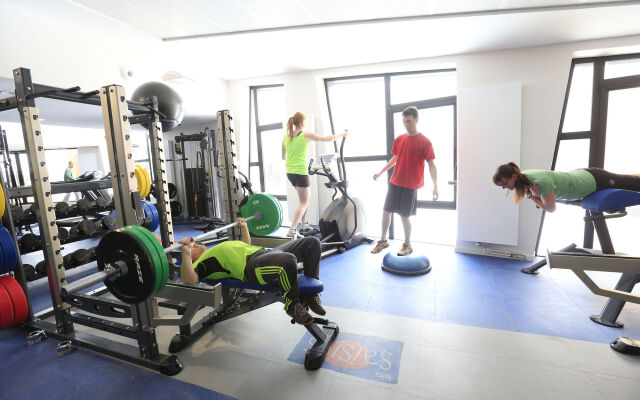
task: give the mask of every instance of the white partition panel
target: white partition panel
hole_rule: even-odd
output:
[[[506,191],[492,183],[492,177],[497,165],[513,161],[519,164],[520,158],[521,124],[522,86],[520,81],[502,84],[461,90],[458,96],[458,201],[458,241],[464,241],[508,245],[518,245],[518,223],[519,207],[513,204],[513,196],[506,197]]]

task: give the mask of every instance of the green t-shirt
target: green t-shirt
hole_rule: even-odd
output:
[[[77,178],[72,168],[66,168],[64,175],[64,181],[67,182],[73,182],[77,180]]]
[[[296,137],[290,138],[287,133],[283,139],[286,152],[286,172],[291,174],[306,175],[308,174],[307,167],[307,154],[309,143],[305,138],[303,132],[300,132]]]
[[[225,241],[209,249],[200,256],[192,266],[196,269],[200,280],[205,279],[217,279],[232,278],[240,280],[244,280],[244,272],[246,265],[247,257],[255,252],[264,249],[261,247],[249,245],[241,241]]]
[[[569,172],[563,172],[531,169],[533,170],[523,170],[522,173],[526,175],[532,184],[538,184],[540,187],[541,195],[544,196],[551,192],[554,192],[556,199],[565,200],[579,200],[596,191],[596,185],[595,178],[587,171],[583,169],[574,170]]]

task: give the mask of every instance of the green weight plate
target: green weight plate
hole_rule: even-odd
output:
[[[153,261],[154,275],[154,279],[153,294],[157,293],[162,287],[162,283],[164,278],[162,270],[162,264],[156,249],[153,245],[149,238],[144,235],[139,226],[135,225],[132,225],[122,228],[126,231],[137,237],[144,245],[146,248]]]
[[[160,289],[164,288],[167,282],[169,275],[169,266],[168,259],[160,241],[155,235],[148,230],[144,228],[139,226],[135,226],[140,232],[148,238],[154,248],[155,248],[159,255],[160,261],[162,268],[162,275],[163,277]]]
[[[241,214],[245,219],[259,212],[263,215],[260,220],[254,219],[247,222],[249,230],[254,234],[260,236],[265,236],[275,231],[280,227],[282,220],[282,214],[280,206],[276,198],[268,194],[262,193],[257,193],[249,196],[247,203],[241,208]]]
[[[104,270],[106,264],[112,264],[118,261],[125,262],[129,270],[126,275],[112,281],[108,279],[103,282],[114,296],[123,302],[131,304],[139,303],[153,295],[156,282],[156,271],[152,257],[147,246],[135,235],[123,228],[107,232],[100,241],[96,251],[96,258],[99,270]]]

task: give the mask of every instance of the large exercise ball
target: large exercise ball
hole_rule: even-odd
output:
[[[180,124],[184,116],[183,103],[179,94],[172,88],[166,84],[161,82],[147,82],[135,89],[131,97],[132,101],[144,102],[153,96],[157,96],[158,106],[158,110],[167,117],[160,116],[163,131],[167,132]]]

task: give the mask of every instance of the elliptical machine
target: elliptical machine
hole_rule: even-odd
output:
[[[333,246],[339,254],[364,242],[371,244],[373,240],[365,236],[366,217],[360,200],[349,196],[347,189],[346,171],[344,162],[343,151],[346,137],[341,140],[338,164],[339,180],[329,168],[335,154],[321,155],[316,162],[311,158],[308,167],[308,175],[318,174],[325,177],[330,181],[325,183],[326,187],[334,190],[332,201],[320,216],[319,225],[321,236],[320,242],[324,246]],[[342,196],[336,199],[339,190]]]

